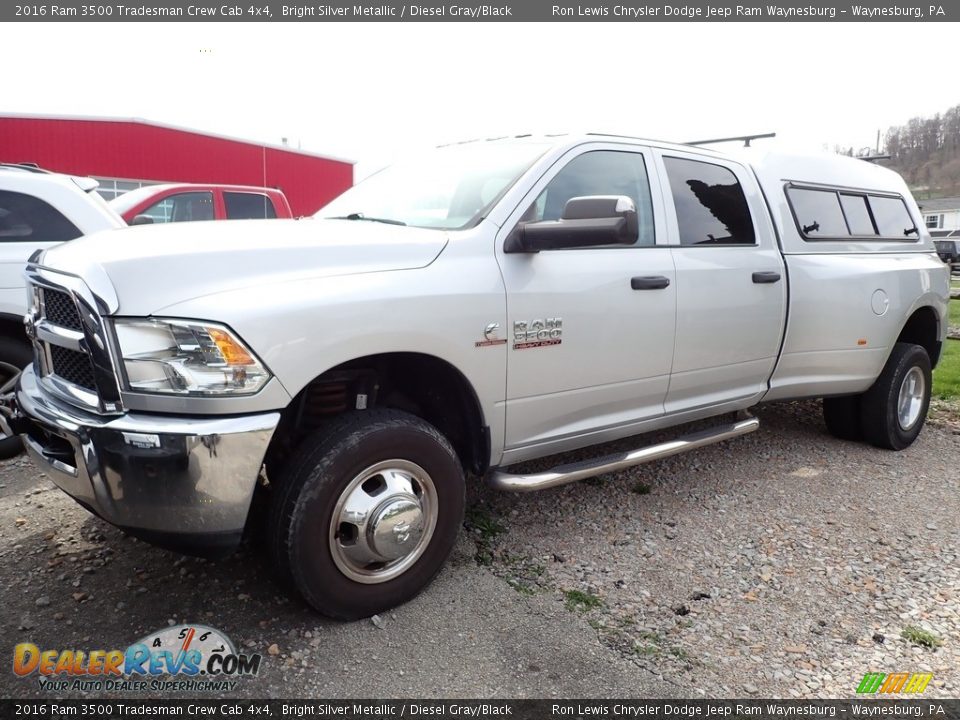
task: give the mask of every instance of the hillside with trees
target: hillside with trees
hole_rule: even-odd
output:
[[[883,163],[895,169],[905,177],[918,199],[960,195],[960,104],[942,113],[927,118],[915,117],[904,125],[890,128],[887,132],[885,140],[885,152],[892,157]]]

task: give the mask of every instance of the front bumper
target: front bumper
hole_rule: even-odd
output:
[[[8,421],[15,431],[21,432],[28,453],[62,490],[100,518],[152,543],[191,554],[224,555],[235,549],[241,539],[263,458],[280,416],[278,412],[242,416],[206,418],[159,416],[132,413],[114,417],[88,414],[51,397],[40,388],[32,368],[27,368],[21,375],[15,394],[15,413],[25,421]]]

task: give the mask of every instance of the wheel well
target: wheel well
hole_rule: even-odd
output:
[[[18,318],[4,314],[0,314],[0,336],[14,338],[12,339],[21,340],[25,343],[29,343],[25,330],[22,318]]]
[[[907,321],[898,337],[897,342],[913,343],[924,347],[930,357],[931,365],[935,367],[939,359],[942,344],[940,340],[938,316],[932,307],[926,306],[916,310]]]
[[[406,411],[431,423],[450,441],[466,470],[480,475],[486,471],[489,460],[489,429],[485,426],[477,397],[468,380],[451,364],[433,356],[415,353],[389,353],[352,360],[324,372],[301,390],[283,412],[265,459],[268,474],[280,466],[305,437],[336,416],[349,411],[383,407]]]

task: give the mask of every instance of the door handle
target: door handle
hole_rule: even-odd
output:
[[[631,278],[631,288],[634,290],[654,290],[667,288],[670,284],[669,278],[662,276],[639,276]]]
[[[778,282],[781,278],[781,273],[774,271],[760,271],[752,273],[752,282],[758,284],[766,284]]]

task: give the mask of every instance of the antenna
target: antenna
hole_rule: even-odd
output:
[[[687,142],[683,144],[696,146],[721,143],[725,142],[740,141],[744,141],[744,147],[751,147],[751,140],[771,138],[776,137],[776,133],[763,133],[757,134],[729,137],[694,141]]]

